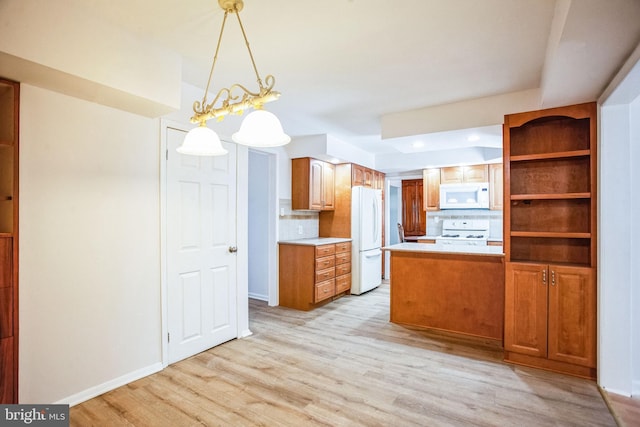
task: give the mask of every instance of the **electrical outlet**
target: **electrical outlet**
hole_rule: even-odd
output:
[[[303,233],[303,228],[300,224],[298,227],[298,234],[302,235]]]

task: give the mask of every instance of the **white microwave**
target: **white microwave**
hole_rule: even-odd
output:
[[[440,209],[489,209],[489,184],[485,182],[481,183],[447,184],[440,184]]]

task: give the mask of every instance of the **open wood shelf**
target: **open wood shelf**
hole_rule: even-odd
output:
[[[512,156],[510,159],[511,162],[532,161],[541,160],[560,159],[564,158],[581,157],[590,156],[591,151],[587,149],[588,150],[578,150],[558,152],[543,153],[523,155]]]
[[[562,193],[530,194],[513,194],[509,197],[512,201],[527,200],[549,200],[572,199],[587,199],[591,198],[591,192],[582,192],[580,193]]]
[[[549,232],[527,231],[511,231],[510,235],[513,237],[526,237],[549,238],[564,238],[587,239],[591,239],[591,233],[567,232]]]

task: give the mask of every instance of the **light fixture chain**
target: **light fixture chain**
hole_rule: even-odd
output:
[[[249,54],[260,89],[263,91],[264,87],[256,65],[246,34],[241,20],[239,10],[238,12],[237,8],[235,4],[234,7],[240,28]]]
[[[207,96],[212,78],[216,62],[217,62],[218,55],[221,44],[222,37],[224,30],[228,14],[228,11],[225,11],[221,28],[214,56],[211,67],[209,76],[203,98],[202,104],[203,108],[206,108],[207,100]]]

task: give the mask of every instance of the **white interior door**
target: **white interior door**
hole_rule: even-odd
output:
[[[229,151],[229,155],[212,157],[183,155],[176,152],[186,133],[182,130],[167,128],[167,208],[167,291],[168,359],[170,364],[237,337],[238,333],[236,295],[237,291],[236,254],[229,249],[236,245],[236,148],[234,144],[224,144]]]

